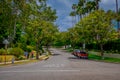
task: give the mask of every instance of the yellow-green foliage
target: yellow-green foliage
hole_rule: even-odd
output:
[[[0,55],[1,55],[5,54],[5,50],[4,49],[0,49]]]
[[[5,60],[5,56],[6,58],[6,60],[7,62],[12,60],[13,57],[14,59],[14,56],[12,55],[6,55],[6,56],[4,55],[0,55],[0,62],[4,62]]]
[[[27,46],[27,51],[30,52],[35,48],[32,46]]]
[[[23,55],[24,55],[24,51],[20,48],[12,48],[9,53],[10,54],[11,54],[18,58]]]
[[[36,56],[36,51],[33,50],[34,56]]]

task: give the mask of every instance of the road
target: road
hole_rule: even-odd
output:
[[[78,59],[76,58],[72,55],[65,52],[61,50],[53,49],[51,49],[54,55],[52,56],[47,60],[34,63],[26,64],[24,65],[14,66],[0,67],[0,80],[120,80],[120,64],[116,64],[110,63],[99,62],[87,60]]]

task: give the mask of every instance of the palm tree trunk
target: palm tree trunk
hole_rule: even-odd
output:
[[[118,0],[116,0],[116,13],[118,17]],[[119,26],[120,28],[119,22],[118,20],[117,22],[118,30],[119,32]]]
[[[99,1],[101,0],[95,0],[96,2],[96,10],[100,9],[99,8]]]
[[[116,13],[118,13],[118,0],[116,0]]]
[[[72,16],[72,28],[74,25],[74,16]]]

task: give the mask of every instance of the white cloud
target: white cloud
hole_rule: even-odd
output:
[[[72,18],[69,16],[65,16],[65,18],[64,16],[62,20],[58,20],[59,26],[60,31],[65,31],[69,28],[72,27]]]

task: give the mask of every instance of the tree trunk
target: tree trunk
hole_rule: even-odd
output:
[[[43,51],[42,45],[40,45],[40,55],[42,55]]]
[[[67,46],[65,43],[65,48],[66,50]]]
[[[104,55],[103,44],[100,44],[101,54],[102,59],[104,59]]]
[[[74,52],[75,48],[74,44],[71,43],[71,45],[73,49]]]
[[[84,40],[83,47],[83,51],[85,51],[86,45]]]
[[[16,20],[15,18],[14,28],[13,39],[15,38],[16,34]]]
[[[36,58],[38,61],[39,57],[39,50],[38,45],[40,44],[36,43]]]
[[[82,15],[80,13],[79,17],[80,15],[80,21],[82,19]]]
[[[99,0],[96,0],[96,10],[100,9],[99,8]]]
[[[120,25],[118,20],[117,20],[118,32],[120,31]]]
[[[46,50],[49,51],[49,43],[47,43],[46,46]]]

